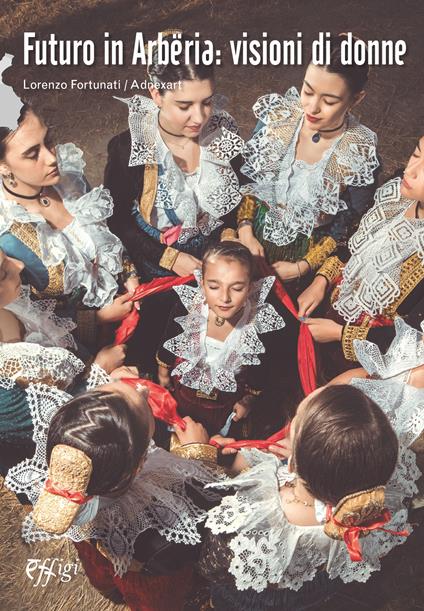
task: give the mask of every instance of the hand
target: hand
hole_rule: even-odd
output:
[[[234,415],[233,422],[236,422],[247,417],[252,409],[252,399],[255,400],[251,395],[247,395],[234,405],[233,409]]]
[[[307,262],[302,260],[303,261],[295,262],[279,261],[275,262],[272,266],[274,269],[277,276],[282,280],[290,281],[299,278],[299,271],[301,276],[305,275],[309,270],[309,266]]]
[[[224,437],[218,434],[211,437],[210,441],[215,441],[220,447],[222,454],[226,455],[230,454],[234,454],[238,452],[238,450],[234,448],[226,448],[225,446],[227,445],[235,442],[235,438],[230,438]]]
[[[260,242],[254,237],[252,226],[248,225],[243,225],[245,226],[240,227],[238,231],[239,238],[241,243],[248,248],[252,255],[255,256],[264,257],[265,253],[264,249]]]
[[[186,429],[183,431],[178,425],[174,425],[175,432],[181,444],[184,445],[192,443],[200,443],[209,444],[209,436],[206,430],[202,424],[196,422],[189,417],[184,417],[183,419],[186,424]]]
[[[292,453],[292,449],[289,437],[284,439],[276,442],[268,448],[269,452],[274,454],[278,459],[283,460],[288,459]]]
[[[126,347],[125,343],[120,345],[112,346],[107,346],[101,349],[97,354],[94,361],[97,364],[109,374],[114,370],[122,366],[125,360],[126,352]]]
[[[193,274],[196,269],[201,269],[202,264],[200,260],[187,253],[180,252],[177,257],[172,269],[178,276],[182,277],[187,276]]]
[[[120,366],[112,371],[109,375],[113,378],[119,379],[124,378],[136,378],[136,379],[140,377],[136,366]]]
[[[299,296],[297,300],[299,307],[298,313],[299,319],[310,315],[323,300],[327,289],[327,281],[323,276],[317,275],[313,281]]]
[[[169,373],[169,369],[163,365],[159,365],[158,370],[158,378],[159,384],[163,387],[168,389],[172,389],[172,381],[171,377]]]
[[[341,341],[342,337],[343,326],[329,319],[321,318],[309,318],[303,322],[308,325],[312,336],[315,341],[319,343],[326,343],[336,341]]]
[[[133,294],[140,284],[140,282],[138,276],[130,276],[124,284],[125,287],[129,293]],[[138,310],[140,309],[140,302],[138,301],[136,302],[132,302],[134,303],[134,307]]]
[[[133,293],[126,293],[115,298],[113,303],[98,310],[96,314],[97,321],[101,324],[120,321],[128,315],[132,309],[133,304],[130,300]]]

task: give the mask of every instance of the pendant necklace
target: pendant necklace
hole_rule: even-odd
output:
[[[317,143],[320,141],[321,137],[321,133],[331,133],[336,131],[340,129],[344,124],[346,119],[344,119],[342,123],[337,127],[332,129],[323,129],[319,130],[312,135],[312,142]]]
[[[43,187],[37,194],[31,196],[25,195],[20,194],[15,192],[10,189],[3,182],[3,187],[8,193],[17,198],[25,200],[38,200],[40,204],[44,207],[49,207],[51,203],[48,197],[42,195],[43,191]]]
[[[221,317],[217,315],[215,315],[215,321],[214,321],[216,326],[221,327],[225,324],[225,318]]]
[[[284,485],[284,486],[290,488],[293,496],[292,499],[286,499],[286,503],[288,504],[293,503],[298,503],[303,505],[306,507],[313,507],[314,505],[313,503],[309,503],[309,502],[301,499],[296,495],[295,490],[296,480],[288,482],[287,481]]]

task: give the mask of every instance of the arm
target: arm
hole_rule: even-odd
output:
[[[128,130],[111,139],[108,145],[108,161],[105,169],[104,184],[110,191],[114,201],[114,213],[108,222],[110,228],[122,241],[136,267],[140,269],[143,260],[147,259],[158,265],[170,270],[178,253],[175,249],[168,247],[149,235],[138,226],[132,212],[134,202],[138,201],[143,189],[144,179],[144,166],[128,167],[128,163],[130,148],[130,135]]]

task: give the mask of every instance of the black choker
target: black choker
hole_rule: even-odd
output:
[[[187,138],[187,136],[180,134],[178,135],[171,132],[165,129],[160,122],[159,115],[158,116],[158,122],[160,129],[161,129],[166,133],[174,137],[181,138]]]
[[[3,188],[11,195],[20,199],[29,200],[38,200],[41,205],[45,207],[51,206],[50,205],[50,200],[46,197],[42,197],[43,188],[36,194],[31,196],[25,195],[20,194],[13,191],[7,187],[5,183],[3,183]]]
[[[325,129],[319,130],[315,133],[313,134],[312,139],[313,143],[317,143],[320,141],[321,137],[321,133],[329,133],[334,132],[338,130],[344,125],[345,121],[345,118],[342,123],[337,127],[332,129]]]

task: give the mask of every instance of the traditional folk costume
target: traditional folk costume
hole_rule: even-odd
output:
[[[30,287],[23,287],[19,299],[4,307],[15,315],[25,331],[22,342],[0,343],[0,425],[1,469],[3,473],[20,458],[31,453],[33,449],[32,439],[33,429],[32,420],[25,389],[28,384],[39,382],[64,389],[70,387],[78,376],[85,368],[84,363],[71,352],[77,347],[71,332],[76,327],[71,319],[56,316],[55,311],[56,302],[52,300],[30,300]]]
[[[121,272],[123,281],[136,273],[118,238],[109,231],[105,220],[112,214],[113,204],[109,191],[101,186],[90,190],[83,172],[86,165],[82,157],[82,151],[72,143],[56,146],[57,159],[61,180],[54,188],[63,200],[64,205],[73,218],[72,222],[62,230],[56,230],[40,215],[28,212],[24,207],[6,198],[0,185],[0,247],[7,255],[25,262],[24,276],[31,288],[33,298],[49,299],[54,298],[58,300],[58,307],[66,315],[78,320],[78,328],[94,323],[94,309],[89,312],[88,308],[100,308],[111,303],[118,289],[118,278]]]
[[[312,271],[319,268],[335,249],[338,243],[346,240],[356,228],[372,197],[376,172],[379,166],[376,150],[377,140],[376,135],[352,116],[348,115],[346,129],[331,145],[318,162],[311,164],[296,159],[296,148],[304,117],[299,95],[295,88],[290,88],[285,95],[272,94],[260,97],[252,109],[259,122],[252,139],[247,142],[244,153],[245,163],[240,170],[253,182],[242,187],[244,198],[237,212],[238,222],[252,221],[255,236],[264,247],[268,262],[306,260]]]
[[[376,345],[368,341],[355,341],[356,356],[371,377],[367,379],[352,379],[351,383],[376,402],[388,417],[398,437],[400,445],[398,463],[388,485],[346,496],[330,511],[319,501],[315,500],[315,512],[319,526],[298,526],[288,522],[282,509],[279,489],[295,476],[274,456],[256,450],[242,451],[251,468],[235,478],[212,486],[237,490],[236,494],[225,497],[219,506],[210,510],[206,526],[212,533],[206,541],[200,564],[201,571],[212,583],[213,601],[216,607],[253,610],[287,607],[298,608],[323,600],[343,582],[367,581],[373,571],[380,570],[380,559],[405,540],[406,531],[411,531],[404,501],[418,491],[415,483],[421,475],[411,449],[424,430],[424,389],[408,385],[410,370],[424,363],[424,349],[423,334],[407,326],[400,318],[395,322],[396,336],[386,354],[382,354]],[[359,548],[354,539],[355,524],[368,523],[369,528],[356,529],[361,538]],[[376,527],[370,528],[370,522],[378,522]]]
[[[191,584],[191,568],[188,563],[200,540],[199,526],[206,516],[205,508],[219,497],[212,491],[203,491],[204,485],[221,477],[216,469],[216,449],[206,444],[191,444],[179,447],[174,456],[151,443],[142,468],[135,477],[129,489],[119,498],[85,496],[91,473],[91,459],[83,452],[67,445],[54,446],[49,467],[46,461],[46,446],[49,423],[59,407],[73,398],[65,392],[40,384],[33,384],[26,389],[34,426],[34,441],[37,447],[34,457],[9,470],[5,483],[13,492],[27,494],[35,509],[24,521],[22,535],[27,543],[64,536],[75,542],[87,574],[94,585],[104,592],[119,589],[131,609],[161,611],[170,608],[180,609],[185,595]],[[111,380],[98,366],[93,366],[87,388],[94,388]],[[169,578],[158,576],[168,572],[175,572]]]
[[[412,370],[417,367],[424,365],[424,322],[422,322],[420,331],[407,325],[401,318],[397,316],[394,326],[395,336],[387,351],[383,353],[378,345],[367,340],[354,340],[354,349],[357,360],[367,372],[368,378],[353,378],[351,384],[357,387],[378,404],[388,416],[394,429],[402,433],[402,443],[422,455],[422,435],[424,428],[424,389],[415,387],[409,383]]]
[[[199,167],[191,174],[184,173],[163,141],[159,129],[159,109],[151,99],[139,95],[123,100],[129,107],[129,130],[114,137],[108,145],[108,161],[105,172],[105,185],[110,189],[115,205],[115,211],[109,222],[110,229],[120,237],[135,264],[143,282],[161,276],[174,275],[172,268],[180,251],[201,259],[209,243],[219,240],[224,220],[228,226],[236,224],[230,213],[239,203],[241,198],[237,173],[244,143],[237,133],[238,128],[233,118],[221,108],[224,100],[221,96],[214,96],[213,112],[199,135],[200,155]],[[156,370],[155,356],[171,309],[176,302],[172,292],[147,299],[142,305],[140,326],[128,348],[128,359],[138,364],[142,371],[152,373]]]
[[[174,287],[183,304],[171,316],[165,335],[165,341],[157,356],[158,363],[170,369],[180,415],[189,416],[203,424],[211,435],[216,434],[226,425],[236,403],[247,395],[253,399],[258,398],[268,384],[270,365],[280,354],[282,346],[293,340],[285,326],[285,321],[277,311],[279,307],[270,294],[274,280],[272,276],[253,282],[247,302],[239,320],[224,342],[208,337],[207,330],[209,309],[200,286],[200,274],[198,274],[198,287],[184,286]],[[248,436],[248,431],[242,431],[243,421],[231,425],[229,436]],[[280,375],[289,374],[290,365]],[[180,327],[184,331],[178,334]]]
[[[109,221],[110,228],[119,236],[129,252],[143,281],[147,281],[158,276],[170,275],[177,256],[181,250],[200,259],[210,239],[218,240],[217,229],[223,226],[223,218],[240,203],[239,182],[235,171],[244,143],[237,133],[238,129],[234,119],[222,108],[223,100],[222,96],[214,96],[214,111],[199,135],[200,157],[199,167],[190,175],[182,171],[160,135],[158,119],[159,109],[151,99],[137,95],[123,100],[129,106],[129,130],[113,138],[108,145],[109,156],[105,174],[105,185],[110,189],[115,205],[115,213]]]
[[[363,218],[357,231],[349,241],[349,248],[339,247],[333,256],[328,259],[317,273],[326,278],[332,290],[331,303],[327,316],[344,324],[342,339],[343,359],[337,349],[338,366],[333,358],[333,373],[349,368],[356,359],[353,343],[355,339],[368,339],[379,346],[381,350],[387,349],[395,333],[393,322],[396,316],[402,317],[409,325],[418,328],[424,316],[424,220],[416,218],[405,218],[405,212],[414,203],[400,194],[401,178],[396,178],[385,183],[376,193],[374,205]],[[335,343],[319,346],[325,351],[334,353]]]

